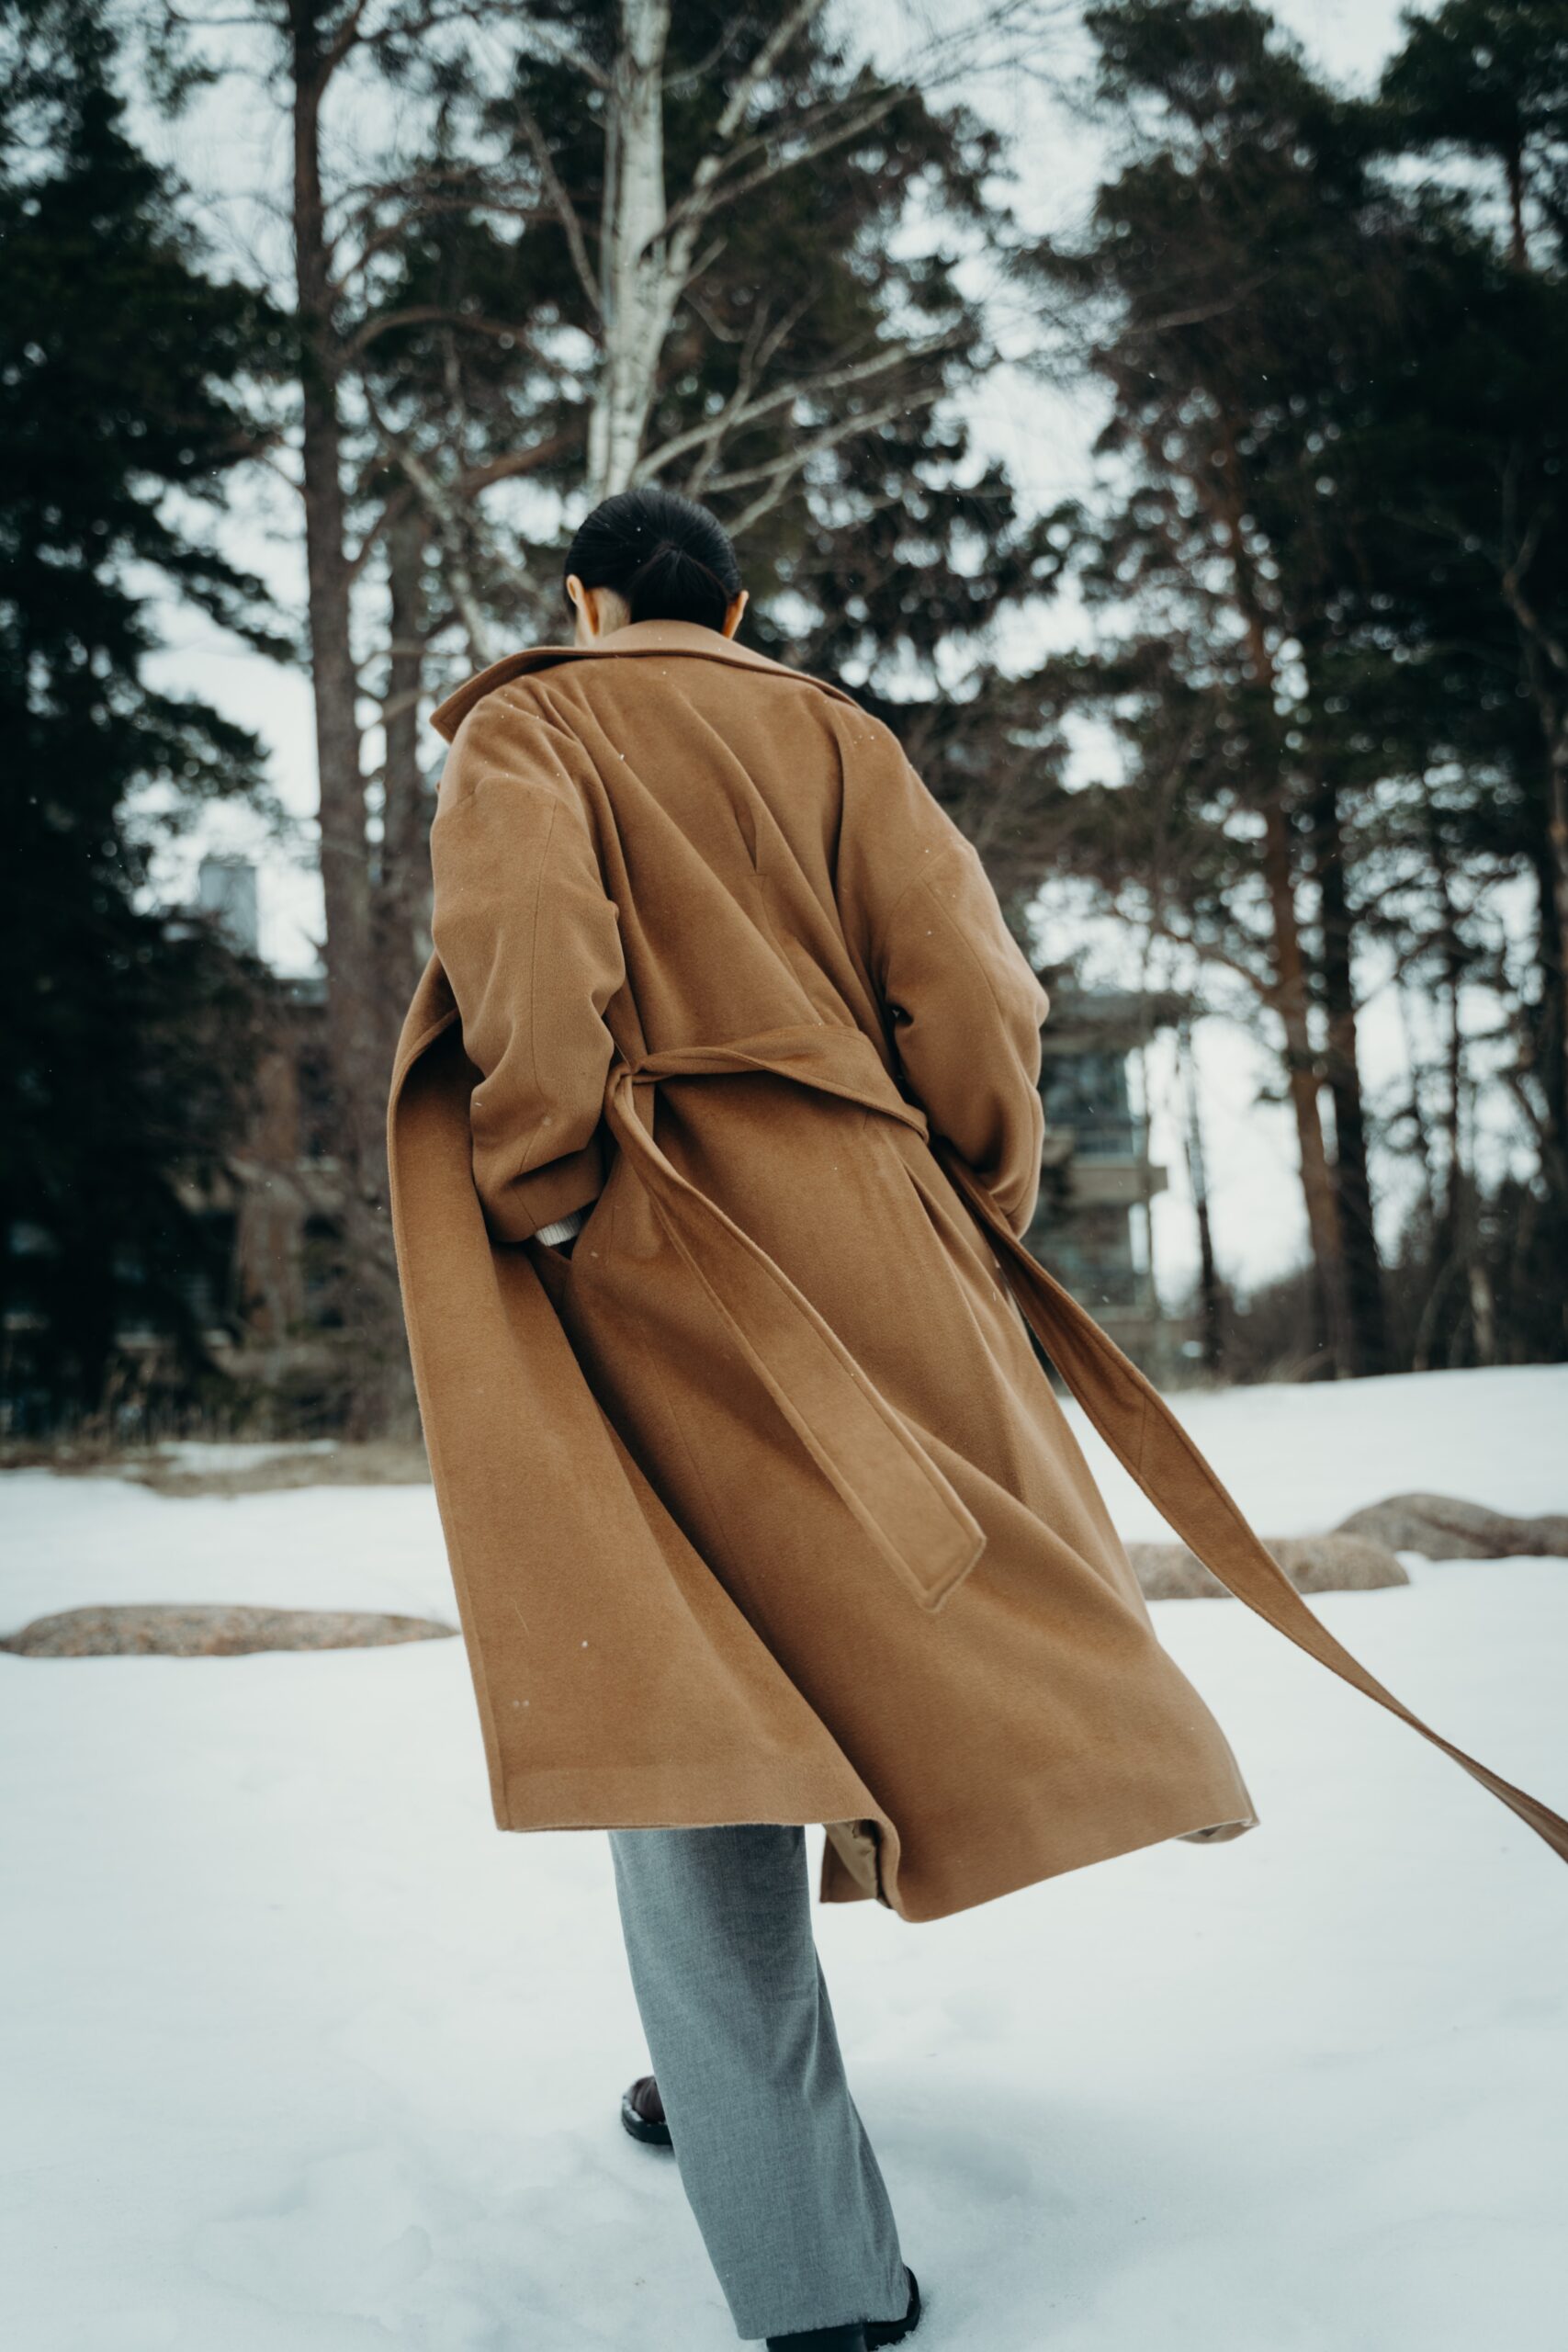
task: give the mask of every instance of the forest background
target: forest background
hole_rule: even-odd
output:
[[[1461,0],[1334,28],[1335,11],[1148,0],[1090,8],[1019,0],[956,10],[627,0],[4,0],[0,37],[0,684],[7,844],[0,913],[10,1016],[0,1033],[0,1363],[11,1427],[220,1411],[223,1380],[192,1298],[202,1201],[247,1132],[290,971],[323,972],[321,1103],[338,1189],[329,1279],[336,1372],[312,1413],[363,1434],[406,1421],[408,1400],[385,1206],[382,1120],[392,1036],[424,953],[434,699],[496,651],[563,633],[558,554],[588,503],[630,481],[663,481],[713,503],[742,543],[754,643],[842,681],[890,723],[985,858],[1019,934],[1047,967],[1179,995],[1188,1012],[1147,1066],[1152,1107],[1208,1136],[1159,1212],[1179,1292],[1191,1272],[1220,1375],[1362,1374],[1568,1355],[1568,7],[1560,0]],[[195,862],[212,846],[260,857],[270,890],[263,958],[190,910]]]

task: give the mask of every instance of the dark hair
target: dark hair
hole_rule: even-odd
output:
[[[632,621],[661,619],[694,622],[721,631],[728,606],[741,587],[740,571],[728,536],[711,512],[684,496],[651,484],[625,491],[600,503],[579,526],[566,556],[565,575],[577,574],[587,587],[611,588],[626,601]]]

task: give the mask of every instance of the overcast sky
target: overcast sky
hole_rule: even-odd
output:
[[[159,682],[203,692],[269,745],[275,787],[299,827],[291,851],[259,842],[254,826],[238,815],[215,818],[202,845],[260,854],[264,952],[287,969],[313,963],[320,917],[310,823],[316,797],[309,681],[301,674],[248,655],[189,616],[180,615],[156,667]],[[1291,1126],[1283,1111],[1258,1103],[1259,1085],[1276,1077],[1268,1057],[1229,1024],[1211,1021],[1199,1033],[1216,1243],[1224,1271],[1245,1283],[1265,1279],[1301,1257],[1304,1234]],[[1082,214],[1102,155],[1093,131],[1017,74],[966,87],[963,94],[1009,134],[1014,151],[1016,210],[1030,226],[1057,231]],[[977,393],[972,413],[978,442],[1004,462],[1029,498],[1046,503],[1083,484],[1097,413],[1089,398],[1056,399],[1003,369]],[[238,85],[165,136],[168,152],[196,188],[234,190],[270,179],[280,187],[286,161],[280,124]],[[1340,82],[1370,84],[1399,38],[1398,0],[1276,0],[1274,11],[1322,68]],[[1169,1167],[1172,1189],[1156,1204],[1156,1251],[1163,1286],[1173,1295],[1191,1277],[1196,1242],[1183,1170],[1171,1053],[1162,1046],[1151,1056],[1151,1107],[1156,1156]],[[255,482],[236,490],[231,543],[298,609],[303,584],[289,492]],[[1391,1005],[1373,1002],[1362,1025],[1368,1072],[1374,1088],[1401,1069],[1404,1049]],[[1050,956],[1087,945],[1091,973],[1124,977],[1126,943],[1101,927],[1090,936],[1062,929],[1041,943]],[[896,44],[911,19],[902,0],[875,0],[876,48]],[[192,887],[197,844],[165,860],[164,885],[182,896]],[[231,233],[231,210],[212,223]]]

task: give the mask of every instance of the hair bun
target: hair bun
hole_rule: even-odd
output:
[[[720,627],[729,600],[723,584],[710,568],[689,548],[666,533],[637,566],[622,590],[630,609],[631,621],[660,618],[708,617],[709,607],[716,612],[709,626]],[[681,609],[694,604],[703,608],[701,615]]]
[[[693,501],[652,484],[617,494],[593,510],[576,533],[566,560],[567,575],[576,573],[587,587],[608,587],[626,599],[631,621],[663,619],[694,622],[721,631],[731,602],[741,588],[739,571],[729,539],[714,515]]]

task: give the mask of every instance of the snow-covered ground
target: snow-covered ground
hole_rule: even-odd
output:
[[[5,2165],[0,2191],[5,2343],[19,2352],[714,2352],[735,2340],[669,2161],[626,2140],[615,2119],[619,2087],[644,2062],[600,1836],[499,1838],[491,1827],[472,1701],[459,1644],[216,1660],[0,1658]],[[942,2352],[1563,2352],[1562,2191],[1568,2177],[1568,1873],[1529,1832],[1439,1756],[1226,1601],[1161,1604],[1160,1633],[1226,1723],[1265,1820],[1230,1847],[1157,1849],[919,1929],[866,1905],[818,1911],[818,1934],[855,2084],[930,2302],[919,2341]],[[22,1474],[0,1481],[0,1627],[84,1601],[210,1599],[452,1612],[431,1498],[424,1488],[317,1489],[228,1500],[167,1500],[118,1482]],[[1266,1533],[1304,1533],[1398,1488],[1423,1487],[1525,1512],[1568,1509],[1568,1371],[1458,1374],[1185,1400],[1186,1418]],[[1411,1705],[1507,1775],[1568,1810],[1568,1560],[1413,1566],[1410,1589],[1329,1596],[1314,1605]],[[1152,1513],[1107,1476],[1126,1533],[1156,1532]]]

